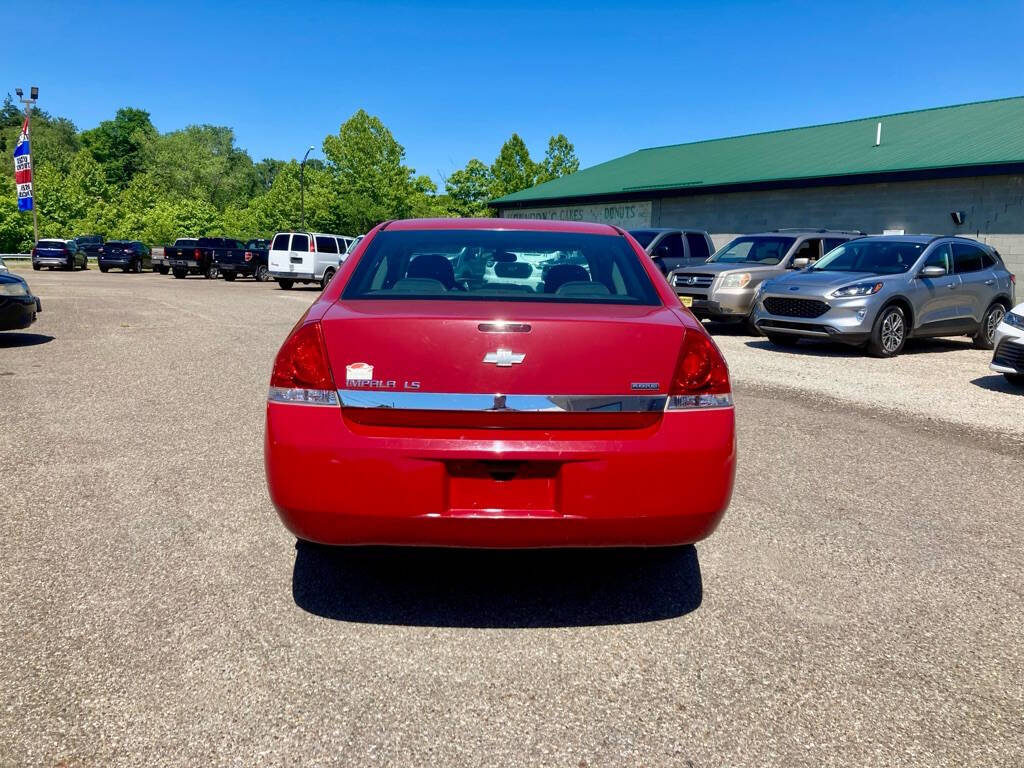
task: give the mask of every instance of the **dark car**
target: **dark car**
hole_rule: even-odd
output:
[[[198,238],[178,238],[173,245],[163,247],[163,257],[153,257],[154,267],[162,274],[166,275],[172,270],[175,261],[183,264],[188,260],[193,258],[195,249],[198,244]]]
[[[651,257],[662,273],[666,275],[672,270],[704,263],[714,251],[713,242],[708,232],[694,229],[660,228],[633,229],[629,232]]]
[[[0,272],[0,331],[25,329],[30,326],[36,319],[37,313],[42,311],[40,300],[32,294],[26,281],[21,277],[8,272]]]
[[[100,271],[106,273],[111,267],[120,268],[125,272],[140,272],[145,268],[152,267],[150,249],[144,244],[139,241],[108,241],[99,256],[99,265]]]
[[[175,253],[171,255],[167,259],[175,278],[182,279],[191,274],[201,274],[204,278],[214,279],[220,276],[220,270],[217,262],[218,256],[218,251],[222,252],[228,248],[236,248],[241,249],[241,244],[236,240],[217,237],[213,238],[201,237],[196,242],[195,246],[188,248],[174,248]]]
[[[77,268],[87,269],[87,257],[84,251],[80,250],[74,240],[44,239],[37,242],[31,253],[33,269],[37,271],[43,267],[53,269],[58,267],[69,270]]]
[[[244,247],[231,247],[231,244],[242,245],[236,241],[225,239],[223,247],[215,247],[216,263],[225,281],[233,281],[236,277],[243,276],[252,277],[258,281],[264,282],[270,279],[268,265],[269,241],[264,239],[252,239],[245,243]]]
[[[104,241],[103,237],[99,235],[80,235],[73,239],[79,249],[85,253],[87,258],[91,257],[98,260],[103,251]]]

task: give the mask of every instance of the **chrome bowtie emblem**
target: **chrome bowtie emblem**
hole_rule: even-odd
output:
[[[483,359],[483,363],[491,363],[495,364],[499,367],[509,367],[513,364],[517,364],[522,363],[525,357],[525,353],[513,353],[511,350],[500,348],[494,352],[487,353]]]
[[[691,276],[686,280],[687,285],[692,285],[696,284],[698,278]]]
[[[796,286],[791,286],[789,289],[792,291],[798,291],[800,287]]]

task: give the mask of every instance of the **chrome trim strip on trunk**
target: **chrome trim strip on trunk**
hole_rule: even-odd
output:
[[[338,389],[338,395],[342,406],[348,408],[386,408],[407,410],[501,412],[652,412],[665,410],[668,399],[667,395],[523,395],[413,392],[359,389]]]

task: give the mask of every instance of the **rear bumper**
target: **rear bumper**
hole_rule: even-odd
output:
[[[351,423],[337,406],[315,406],[270,402],[267,407],[265,462],[270,496],[283,523],[299,538],[333,545],[411,545],[485,547],[640,546],[675,545],[696,542],[713,532],[731,499],[735,462],[734,415],[732,408],[666,413],[654,427],[631,430],[566,430],[558,432],[515,430],[431,430],[372,427]],[[521,463],[520,475],[500,481],[479,470],[486,462]]]
[[[37,257],[32,260],[34,265],[43,266],[66,266],[70,263],[74,264],[74,259],[69,257]]]
[[[36,319],[37,312],[41,311],[41,303],[34,295],[12,297],[8,296],[0,297],[0,331],[25,329],[30,326]]]
[[[114,266],[118,267],[129,266],[136,259],[132,258],[111,258],[101,257],[98,261],[99,266]]]
[[[303,281],[312,282],[317,280],[313,273],[283,272],[271,270],[270,275],[274,280],[287,279],[298,281]]]

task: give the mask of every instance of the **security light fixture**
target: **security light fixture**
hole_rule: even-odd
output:
[[[959,226],[963,224],[965,220],[966,215],[966,211],[952,211],[950,214],[952,220],[955,225]]]
[[[38,99],[39,90],[37,86],[32,86],[30,92],[30,98],[34,100]]]
[[[20,87],[15,89],[16,96],[20,98],[23,96],[23,91]]]

